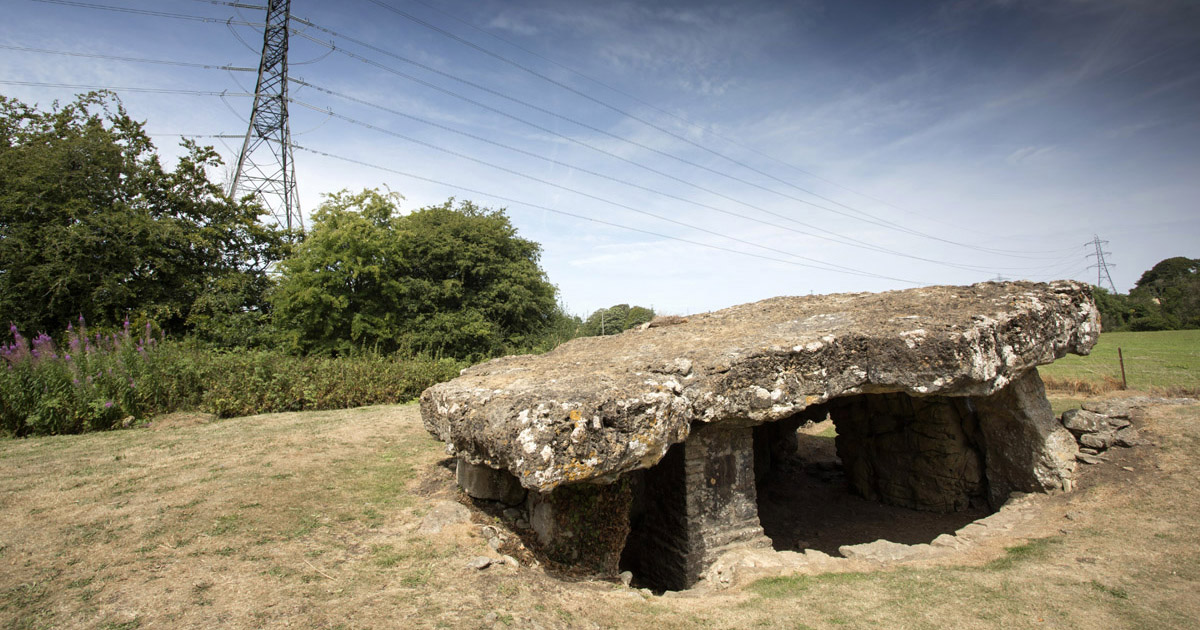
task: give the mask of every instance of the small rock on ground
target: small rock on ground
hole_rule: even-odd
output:
[[[451,525],[469,522],[470,518],[470,511],[464,505],[451,501],[439,501],[433,505],[422,521],[419,531],[425,534],[438,534],[446,527]]]

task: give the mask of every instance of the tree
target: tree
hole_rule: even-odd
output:
[[[490,210],[466,201],[456,204],[454,199],[404,215],[399,213],[400,195],[369,189],[356,194],[345,190],[331,195],[312,216],[310,234],[280,266],[281,277],[272,297],[277,324],[294,349],[306,352],[343,353],[362,348],[386,351],[425,352],[473,360],[493,355],[509,348],[525,348],[560,317],[555,290],[539,266],[540,245],[520,237],[502,210]]]
[[[207,176],[207,170],[221,163],[214,149],[184,141],[185,154],[172,172],[163,169],[142,124],[131,119],[115,95],[101,91],[78,96],[75,102],[43,112],[10,98],[0,97],[0,321],[13,322],[22,330],[56,332],[81,315],[93,324],[116,325],[129,316],[153,319],[166,330],[183,331],[197,299],[227,282],[259,288],[238,307],[252,309],[261,306],[266,267],[282,255],[283,234],[257,223],[258,206],[231,201]]]
[[[655,315],[654,311],[648,308],[637,306],[631,307],[627,304],[619,304],[606,308],[599,309],[591,314],[583,325],[581,333],[586,336],[612,335],[652,320]]]
[[[1138,305],[1139,315],[1130,320],[1133,330],[1146,330],[1192,328],[1200,328],[1200,259],[1191,259],[1184,257],[1172,257],[1161,261],[1143,274],[1129,294],[1130,299]]]
[[[1127,330],[1129,320],[1133,315],[1133,309],[1128,296],[1117,293],[1111,293],[1101,287],[1095,287],[1093,291],[1094,300],[1101,317],[1101,327],[1103,331],[1108,332]]]

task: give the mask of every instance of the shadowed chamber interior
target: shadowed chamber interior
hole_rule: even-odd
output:
[[[943,533],[950,533],[992,512],[988,507],[983,441],[973,404],[968,398],[914,397],[903,394],[870,394],[842,398],[810,408],[790,418],[745,429],[752,436],[753,488],[739,487],[746,500],[753,500],[762,529],[776,550],[814,549],[840,556],[838,547],[884,539],[906,544],[927,543]],[[633,495],[630,516],[631,528],[619,566],[632,572],[638,585],[674,590],[689,587],[720,545],[701,539],[713,519],[702,489],[724,506],[733,500],[727,480],[739,476],[728,468],[739,461],[711,450],[702,451],[710,457],[703,475],[695,475],[693,444],[675,444],[655,467],[629,475]]]
[[[982,436],[969,398],[916,397],[895,393],[851,396],[810,408],[795,418],[754,428],[759,518],[776,551],[814,549],[837,556],[840,547],[883,539],[906,544],[928,543],[942,533],[950,533],[989,513]]]

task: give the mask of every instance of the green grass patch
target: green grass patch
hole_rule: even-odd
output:
[[[210,536],[220,536],[236,532],[240,527],[243,517],[239,514],[232,514],[219,516],[208,532]]]
[[[1120,587],[1110,587],[1095,580],[1091,580],[1090,584],[1092,588],[1099,592],[1116,599],[1124,600],[1129,598],[1128,592],[1124,589]]]
[[[1187,395],[1200,393],[1200,330],[1176,331],[1128,332],[1103,333],[1089,356],[1084,357],[1071,355],[1038,369],[1050,387],[1096,393],[1118,388],[1122,379],[1118,350],[1124,358],[1125,370],[1129,389]],[[1074,385],[1091,385],[1092,390]]]
[[[1055,537],[1035,539],[1021,545],[1006,548],[1005,555],[989,562],[983,567],[988,570],[999,571],[1010,569],[1020,563],[1046,558],[1054,547],[1063,541]]]
[[[831,573],[812,576],[804,575],[769,577],[758,580],[749,585],[748,589],[761,597],[769,599],[776,599],[797,597],[809,590],[821,586],[840,585],[858,583],[872,578],[871,574],[863,573]]]

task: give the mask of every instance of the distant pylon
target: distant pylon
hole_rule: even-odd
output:
[[[1098,235],[1094,235],[1094,240],[1084,245],[1094,245],[1095,249],[1094,253],[1088,255],[1088,257],[1097,257],[1097,263],[1087,268],[1097,268],[1097,287],[1102,287],[1103,280],[1107,279],[1111,291],[1115,294],[1117,293],[1108,268],[1116,264],[1106,262],[1105,255],[1111,255],[1111,252],[1105,252],[1101,247],[1109,241],[1099,239]]]
[[[290,9],[290,0],[268,0],[264,40],[253,105],[248,128],[229,193],[234,199],[254,194],[281,226],[303,232],[304,228],[297,192],[293,154],[288,120],[287,61]]]

